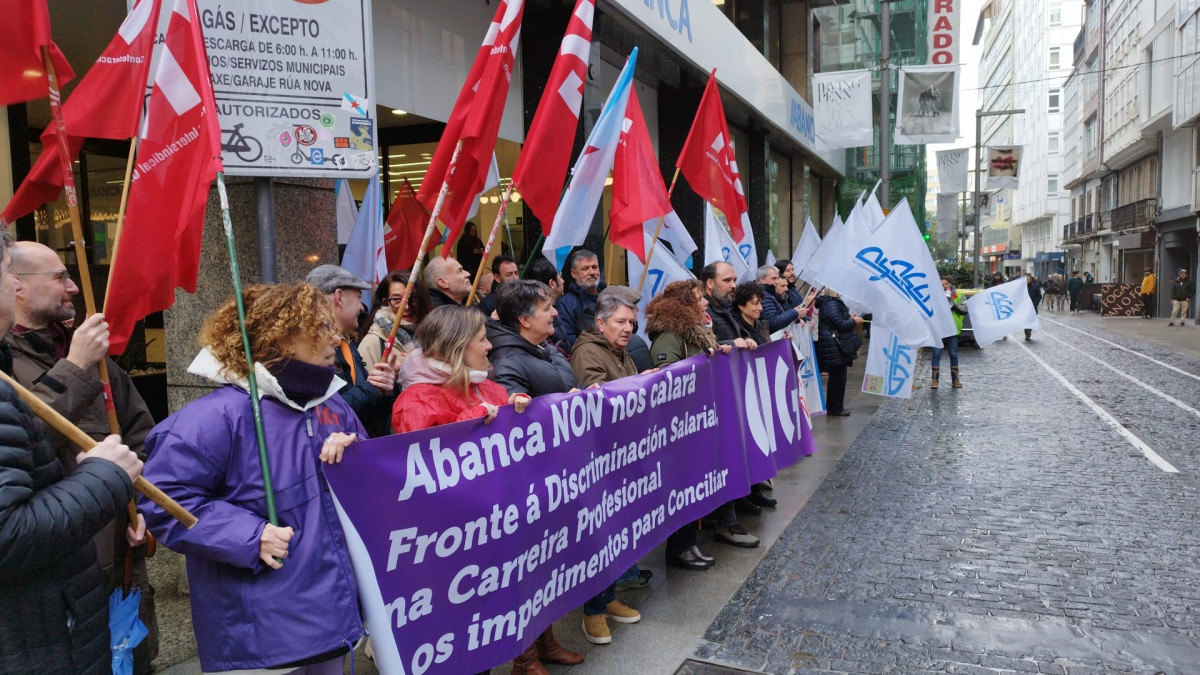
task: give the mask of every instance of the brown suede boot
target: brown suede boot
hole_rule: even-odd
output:
[[[538,647],[536,642],[514,659],[511,674],[514,675],[549,675],[548,671],[543,667],[538,658]]]
[[[931,367],[931,380],[930,389],[938,389],[939,385],[940,369],[939,367]]]
[[[959,371],[958,367],[951,367],[952,385],[953,388],[962,388],[962,383],[959,376]]]
[[[535,641],[537,655],[541,660],[564,665],[576,665],[584,661],[584,654],[573,652],[558,643],[553,633],[553,626],[546,629]]]

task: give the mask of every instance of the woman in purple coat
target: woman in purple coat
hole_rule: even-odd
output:
[[[334,376],[334,349],[340,339],[327,300],[311,285],[253,286],[244,292],[247,329],[254,359],[279,527],[269,524],[247,383],[247,368],[232,299],[210,316],[199,336],[204,348],[188,371],[224,385],[159,423],[145,441],[149,456],[143,474],[195,515],[199,522],[190,531],[146,499],[140,502],[150,529],[164,545],[187,556],[193,623],[204,673],[259,670],[306,675],[341,675],[345,653],[365,634],[347,545],[320,464],[339,461],[346,445],[367,434],[350,408],[336,393],[343,383]]]

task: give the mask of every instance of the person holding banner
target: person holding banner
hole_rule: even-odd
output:
[[[849,366],[853,363],[863,342],[855,329],[863,324],[862,316],[852,314],[836,292],[826,287],[822,296],[816,299],[819,316],[817,350],[817,360],[822,370],[828,373],[826,392],[827,416],[845,417],[850,415],[850,411],[844,409],[844,400]]]
[[[333,366],[341,332],[330,304],[316,287],[305,284],[254,285],[243,291],[245,321],[261,403],[261,424],[266,431],[269,466],[262,466],[256,440],[256,423],[249,400],[248,370],[236,303],[231,299],[209,316],[199,335],[203,348],[188,371],[223,385],[159,423],[145,441],[149,456],[143,474],[199,518],[190,530],[148,499],[139,500],[149,528],[168,548],[186,555],[193,622],[203,672],[277,669],[307,675],[340,675],[349,647],[365,634],[347,542],[320,465],[339,462],[347,446],[367,433],[349,405],[337,393],[342,384]],[[273,487],[264,485],[264,471],[269,471]]]
[[[487,337],[494,347],[488,358],[492,364],[495,380],[511,393],[520,393],[534,396],[575,390],[579,386],[567,358],[548,341],[555,335],[557,311],[554,306],[553,293],[546,285],[531,280],[520,280],[506,283],[496,288],[496,310],[499,320],[488,320]]]
[[[939,389],[940,364],[943,350],[948,352],[951,366],[952,388],[961,388],[962,384],[959,373],[958,346],[958,337],[962,331],[964,319],[968,312],[962,297],[954,287],[949,277],[940,277],[945,297],[951,306],[951,312],[955,322],[956,330],[954,335],[943,337],[943,348],[933,348],[931,364],[931,389]]]
[[[671,282],[646,308],[648,334],[652,340],[650,349],[655,367],[664,367],[692,356],[705,353],[712,354],[718,349],[727,354],[733,348],[729,345],[719,345],[709,325],[710,320],[707,315],[708,303],[704,288],[697,279]],[[700,571],[710,568],[716,562],[714,558],[703,553],[697,546],[696,526],[688,524],[672,533],[667,540],[666,563],[685,570]]]
[[[543,256],[536,256],[526,270],[526,279],[542,282],[550,289],[553,300],[556,304],[564,295],[564,281],[554,264]],[[565,355],[570,355],[570,345],[568,341],[567,332],[562,322],[563,317],[560,313],[555,319],[555,332],[549,342]]]
[[[774,265],[763,265],[757,271],[757,280],[764,288],[762,317],[767,323],[770,334],[784,329],[792,324],[802,316],[807,314],[807,306],[802,301],[787,309],[781,304],[779,291],[782,286],[786,298],[786,286],[777,269]]]

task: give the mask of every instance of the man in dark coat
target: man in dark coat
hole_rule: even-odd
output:
[[[1041,302],[1044,296],[1042,285],[1032,274],[1028,273],[1025,276],[1027,284],[1027,291],[1037,313]],[[1026,341],[1031,341],[1031,329],[1026,328],[1024,331]]]
[[[42,426],[8,385],[0,382],[0,608],[0,673],[79,673],[98,675],[111,672],[110,634],[108,627],[108,598],[92,540],[134,497],[133,480],[141,473],[142,461],[115,436],[107,437],[86,455],[80,454],[75,469],[67,474],[43,435]],[[7,335],[14,322],[15,290],[21,279],[11,274],[7,234],[0,234],[0,336]],[[0,369],[11,373],[11,360],[7,347],[0,346]],[[142,539],[145,532],[127,532],[131,539]]]
[[[1084,284],[1079,271],[1074,271],[1071,278],[1067,283],[1066,287],[1070,301],[1069,309],[1071,313],[1077,313],[1081,311],[1079,300]]]
[[[362,292],[370,290],[371,286],[343,268],[333,265],[320,265],[306,276],[306,282],[316,287],[329,301],[344,338],[335,353],[335,367],[338,375],[346,384],[338,392],[355,413],[366,428],[376,433],[387,430],[391,417],[390,397],[394,394],[396,372],[389,363],[365,364],[355,345],[344,337],[357,329],[359,312],[363,309]]]
[[[15,379],[98,442],[111,434],[103,391],[97,364],[105,358],[121,439],[144,461],[144,440],[155,424],[151,414],[128,374],[106,355],[109,345],[108,330],[102,314],[92,315],[72,331],[65,327],[77,314],[71,298],[80,292],[55,251],[40,243],[25,241],[15,243],[10,249],[13,272],[22,282],[16,292],[15,325],[3,341],[11,350]],[[125,537],[128,518],[123,508],[109,525],[93,539],[108,593],[124,585],[124,557],[132,556],[131,579],[141,590],[140,618],[150,632],[133,651],[135,674],[151,673],[158,650],[158,635],[153,588],[150,584],[145,557],[146,545],[130,546]],[[66,472],[74,470],[79,449],[63,435],[48,430],[46,437]],[[145,527],[140,515],[134,529]]]
[[[494,258],[491,265],[491,269],[493,276],[493,286],[488,295],[478,302],[479,309],[490,317],[495,308],[495,290],[504,283],[520,279],[518,264],[515,259],[507,255],[499,255]]]
[[[471,272],[465,269],[462,264],[453,258],[445,258],[435,255],[422,272],[422,278],[426,285],[433,308],[448,304],[463,304],[470,292],[471,286]]]
[[[802,300],[793,306],[785,308],[780,302],[776,293],[780,278],[778,270],[775,265],[763,265],[757,271],[757,282],[762,285],[764,291],[763,304],[761,319],[767,322],[769,333],[772,334],[784,329],[793,324],[801,315],[802,309],[806,314],[807,307],[803,307]]]
[[[595,319],[595,307],[598,294],[607,286],[600,279],[600,271],[597,254],[586,250],[578,250],[572,256],[570,262],[570,271],[574,284],[555,305],[560,316],[562,325],[566,331],[569,345],[573,345],[579,334],[593,326]]]
[[[497,289],[496,310],[499,320],[488,320],[487,337],[493,346],[488,358],[493,368],[493,380],[505,387],[509,394],[522,393],[533,396],[577,390],[577,380],[570,364],[560,351],[547,341],[554,335],[556,313],[550,288],[539,282],[527,280],[505,283]]]

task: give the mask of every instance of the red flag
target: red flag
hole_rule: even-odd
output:
[[[72,157],[76,157],[85,138],[127,139],[137,133],[137,122],[144,98],[144,94],[158,20],[161,0],[141,0],[127,17],[108,46],[79,83],[62,108],[64,123],[69,132],[68,144]],[[32,169],[0,216],[0,221],[11,222],[56,199],[63,188],[62,159],[60,153],[50,150],[56,147],[55,130],[52,124],[43,132],[41,139],[46,151],[41,154]]]
[[[610,241],[633,253],[645,264],[645,223],[659,218],[673,210],[651,143],[648,131],[636,94],[635,86],[630,91],[622,133],[616,152],[613,171],[612,202],[610,213]]]
[[[567,27],[559,51],[518,159],[512,179],[530,208],[541,222],[543,233],[548,235],[561,197],[576,133],[590,48],[594,10],[594,0],[578,0]]]
[[[111,333],[110,354],[121,354],[137,319],[172,306],[176,286],[194,293],[198,272],[202,229],[210,184],[222,167],[220,157],[220,131],[195,0],[175,0],[164,44],[161,48],[134,169],[125,224],[110,275],[110,288],[105,307]]]
[[[494,149],[513,70],[515,50],[520,31],[524,0],[501,0],[476,58],[456,102],[418,194],[419,201],[431,212],[443,183],[449,181],[449,189],[438,218],[447,226],[449,235],[442,256],[448,256],[463,227],[472,202],[482,191]],[[454,172],[449,173],[450,161],[459,140],[463,145]]]
[[[740,215],[748,209],[737,170],[736,162],[715,76],[715,68],[711,73],[694,122],[676,164],[693,190],[725,215],[734,241],[739,242],[745,237]]]
[[[420,250],[421,240],[427,226],[429,215],[417,199],[417,195],[406,177],[389,212],[384,232],[385,254],[389,270],[408,269],[415,260]]]
[[[48,82],[41,47],[49,46],[51,58],[60,87],[74,77],[74,73],[63,54],[51,40],[46,0],[15,0],[4,4],[4,17],[0,20],[0,106],[11,105],[48,96]]]

